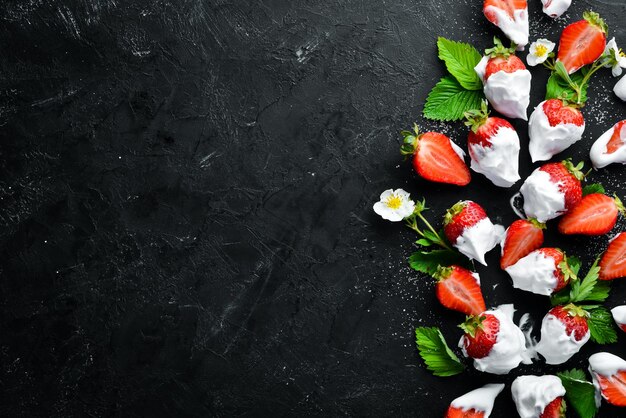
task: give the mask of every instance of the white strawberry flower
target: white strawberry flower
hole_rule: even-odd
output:
[[[415,207],[415,203],[410,198],[410,194],[402,189],[392,190],[394,189],[387,189],[380,196],[380,201],[375,203],[373,207],[374,211],[384,219],[394,222],[399,222],[411,215],[414,211]]]
[[[605,58],[604,62],[604,66],[608,68],[611,67],[612,69],[612,74],[615,78],[622,74],[623,68],[626,68],[626,55],[616,44],[615,37],[607,43],[604,54]]]
[[[555,47],[555,43],[551,42],[550,40],[544,39],[539,39],[532,43],[529,49],[529,53],[527,56],[527,62],[529,66],[535,66],[542,63],[546,61],[549,56],[553,51]]]

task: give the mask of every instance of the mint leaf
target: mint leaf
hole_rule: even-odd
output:
[[[483,90],[483,85],[474,68],[482,58],[480,53],[470,44],[452,41],[439,36],[437,44],[439,53],[439,58],[444,61],[449,72],[459,83],[465,90]]]
[[[573,370],[557,373],[566,391],[566,398],[568,403],[576,412],[580,418],[594,418],[597,413],[597,409],[595,401],[595,389],[592,383],[588,381],[584,372],[579,369],[571,369]]]
[[[419,327],[415,329],[416,342],[419,353],[426,364],[427,368],[436,376],[446,377],[455,375],[460,373],[466,368],[448,346],[442,334],[438,328]]]
[[[446,267],[455,264],[463,266],[468,266],[468,260],[458,252],[441,249],[442,250],[422,251],[418,251],[412,254],[409,258],[409,263],[412,268],[418,271],[431,275],[436,272],[437,268],[440,266]]]
[[[605,194],[606,192],[604,188],[601,184],[597,183],[593,183],[595,184],[590,184],[585,186],[583,189],[583,196],[585,196],[591,194],[598,193]]]
[[[442,78],[429,94],[424,107],[423,113],[425,118],[440,121],[451,121],[463,119],[466,111],[480,108],[482,100],[485,98],[483,91],[474,90],[472,91],[464,89],[454,77],[449,75]]]
[[[605,307],[599,307],[590,311],[590,316],[588,319],[588,324],[591,336],[591,340],[599,344],[608,344],[617,342],[617,333],[613,324],[614,322],[611,314]]]

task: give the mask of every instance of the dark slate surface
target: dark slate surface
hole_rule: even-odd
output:
[[[519,373],[556,372],[560,367],[524,366],[508,377],[495,377],[473,372],[444,380],[426,373],[413,345],[415,325],[440,325],[453,345],[461,334],[455,326],[462,318],[438,306],[429,280],[407,269],[406,262],[414,237],[401,226],[384,223],[370,209],[382,189],[404,187],[416,197],[426,196],[434,221],[456,200],[469,197],[482,203],[497,222],[508,224],[515,218],[507,202],[517,189],[499,190],[478,175],[467,189],[425,184],[398,157],[399,131],[416,120],[425,128],[443,130],[463,145],[467,130],[460,124],[433,124],[420,118],[425,95],[445,71],[435,54],[437,35],[468,41],[484,50],[496,32],[481,16],[479,1],[459,0],[313,2],[298,0],[281,1],[9,0],[0,9],[0,227],[0,383],[2,416],[441,416],[451,399],[486,382],[509,382]],[[592,140],[626,115],[626,111],[610,92],[614,81],[605,70],[592,85],[585,139],[563,155],[585,159]],[[623,0],[577,1],[565,19],[554,22],[541,14],[539,0],[531,1],[532,39],[544,35],[556,41],[558,32],[590,6],[603,14],[620,44],[626,43]],[[546,299],[513,290],[505,274],[498,270],[496,251],[489,255],[490,268],[479,267],[489,305],[512,302],[539,321],[549,306]],[[546,245],[558,245],[589,260],[606,246],[607,238],[559,239],[552,223]],[[592,174],[611,191],[626,195],[622,166]],[[513,417],[509,387],[496,404],[495,417]],[[534,70],[533,105],[540,101],[547,74],[542,68]],[[601,348],[590,344],[565,367],[584,366],[587,356]],[[626,302],[626,284],[616,282],[609,306]],[[626,356],[624,335],[608,351]],[[533,169],[525,152],[521,156],[523,178]],[[604,407],[601,417],[623,416],[624,412]],[[526,144],[525,123],[515,122]]]

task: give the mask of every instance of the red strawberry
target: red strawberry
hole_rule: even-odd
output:
[[[419,134],[418,128],[415,124],[413,132],[403,131],[404,143],[401,148],[402,155],[409,155],[413,156],[413,164],[416,171],[420,176],[429,181],[452,184],[462,186],[466,185],[471,181],[471,176],[468,168],[462,158],[457,154],[452,146],[449,138],[442,134],[434,132],[427,132],[423,134]]]
[[[541,252],[545,257],[554,259],[554,274],[557,279],[557,284],[552,293],[560,292],[559,291],[566,287],[569,281],[573,274],[569,269],[566,258],[565,254],[559,249],[555,248],[542,248],[536,251]],[[561,264],[565,261],[565,265]]]
[[[610,404],[621,407],[626,407],[626,362],[621,358],[612,354],[604,352],[600,352],[590,356],[589,360],[590,370],[594,376],[594,380],[601,392],[602,397]],[[611,364],[610,368],[612,372],[611,376],[604,374],[610,372],[607,370],[607,364]]]
[[[560,124],[573,124],[577,126],[581,126],[585,124],[583,115],[579,109],[571,106],[566,105],[563,101],[556,99],[551,99],[544,102],[543,106],[543,110],[548,119],[550,125],[554,127]]]
[[[514,11],[522,9],[523,10],[527,9],[527,0],[484,0],[483,11],[486,17],[489,21],[497,26],[499,23],[496,15],[493,11],[487,8],[490,6],[500,9],[507,13],[511,19],[514,19]]]
[[[613,134],[606,147],[606,153],[611,154],[615,152],[619,149],[624,145],[624,141],[622,138],[622,130],[626,125],[626,120],[622,120],[624,121],[619,122],[614,126],[614,130]]]
[[[582,198],[582,191],[581,180],[586,176],[580,171],[582,168],[584,163],[579,163],[576,167],[568,160],[566,160],[561,162],[549,163],[542,166],[540,170],[548,173],[552,182],[559,185],[560,192],[564,194],[565,200],[565,211],[567,212],[579,203]]]
[[[585,12],[583,16],[585,19],[571,24],[564,29],[561,36],[557,57],[558,61],[562,62],[569,74],[572,74],[582,67],[592,63],[598,59],[604,52],[606,45],[607,26],[597,13],[591,12]]]
[[[502,255],[500,265],[503,270],[512,265],[533,251],[541,247],[544,241],[543,229],[545,229],[545,224],[539,222],[534,219],[528,220],[518,220],[512,223],[507,230],[503,243],[502,250]]]
[[[599,280],[611,280],[619,278],[626,277],[626,233],[620,233],[611,241],[607,249],[601,259],[599,265],[600,267]]]
[[[450,406],[444,418],[484,418],[484,411],[476,411],[475,409],[471,409],[464,411],[461,409]]]
[[[586,196],[561,219],[558,226],[559,231],[563,234],[603,235],[609,232],[615,225],[618,217],[618,213],[624,213],[625,209],[621,201],[617,197],[613,198],[599,193],[594,193]]]
[[[503,71],[507,73],[511,73],[515,72],[519,70],[525,70],[526,67],[522,61],[517,56],[513,55],[509,55],[508,57],[501,56],[497,56],[489,59],[486,69],[484,77],[485,82],[492,75],[498,72]]]
[[[475,359],[483,358],[487,356],[497,341],[497,337],[500,327],[500,322],[497,317],[491,314],[482,314],[484,315],[470,317],[467,321],[460,326],[464,330],[463,345],[468,356]]]
[[[458,266],[453,266],[449,267],[439,267],[434,276],[438,281],[436,285],[436,293],[438,298],[442,305],[450,309],[464,313],[467,315],[478,315],[486,310],[485,304],[480,286],[477,280],[470,271]]]
[[[471,130],[468,137],[468,148],[471,156],[475,159],[478,157],[472,154],[472,145],[480,145],[484,147],[492,147],[492,139],[501,127],[509,128],[514,131],[514,127],[506,120],[496,117],[489,117],[488,104],[486,100],[483,100],[481,104],[481,109],[468,111],[464,115],[467,120],[464,125],[471,127]]]
[[[566,333],[569,337],[573,333],[575,341],[581,341],[586,336],[589,331],[588,322],[587,323],[588,314],[585,310],[572,304],[569,304],[565,306],[557,306],[551,309],[549,313],[561,321],[566,326]]]
[[[473,226],[483,219],[487,218],[487,214],[481,206],[472,201],[462,201],[457,203],[451,208],[447,212],[444,218],[444,231],[446,236],[450,243],[454,244],[465,229]]]
[[[565,413],[566,407],[565,401],[564,401],[563,397],[557,397],[545,407],[539,418],[564,418],[566,417]]]

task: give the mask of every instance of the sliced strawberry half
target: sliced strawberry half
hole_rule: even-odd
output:
[[[499,23],[496,15],[493,10],[489,9],[489,5],[504,11],[513,21],[515,17],[514,14],[515,10],[523,10],[527,9],[527,0],[484,0],[483,11],[487,19],[492,23],[498,25]]]
[[[449,267],[439,267],[434,275],[438,281],[436,285],[436,295],[442,305],[450,309],[470,315],[477,315],[485,311],[486,307],[481,289],[477,279],[471,271],[458,266],[453,266]]]
[[[592,12],[585,12],[583,16],[584,20],[573,23],[569,25],[563,30],[560,41],[557,57],[558,61],[562,62],[569,74],[572,74],[584,66],[592,63],[598,59],[604,52],[606,45],[607,26],[600,16],[596,13]]]
[[[455,408],[450,406],[444,418],[484,418],[485,414],[483,411],[477,411],[473,408],[466,411],[459,408]]]
[[[624,146],[625,141],[626,137],[626,120],[622,120],[624,121],[619,122],[614,126],[614,130],[612,136],[607,144],[606,151],[607,154],[611,154],[615,152]]]
[[[452,206],[447,212],[444,218],[444,232],[450,243],[455,244],[458,238],[462,234],[465,229],[473,226],[483,219],[487,218],[487,214],[481,206],[472,201],[461,201]]]
[[[544,102],[543,107],[544,113],[548,119],[550,126],[554,127],[560,124],[573,124],[577,126],[581,126],[585,124],[583,115],[579,109],[565,104],[564,102],[558,99],[551,99]]]
[[[595,193],[586,196],[561,219],[558,226],[559,231],[563,234],[598,235],[603,235],[609,232],[615,226],[619,213],[624,214],[626,211],[620,199],[616,197],[612,198],[603,194]]]
[[[542,246],[544,241],[544,235],[543,230],[546,226],[534,219],[528,220],[517,220],[510,225],[506,232],[502,247],[502,256],[500,261],[500,265],[503,270],[519,261],[519,260]]]
[[[626,371],[619,371],[614,375],[608,377],[596,374],[596,377],[601,390],[602,395],[609,404],[621,407],[626,407]]]
[[[626,277],[626,233],[619,233],[610,243],[607,249],[603,255],[599,264],[600,267],[599,280],[611,280],[619,278]]]
[[[540,416],[540,418],[565,418],[566,404],[563,397],[557,397],[545,407],[543,411]]]

